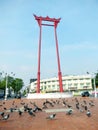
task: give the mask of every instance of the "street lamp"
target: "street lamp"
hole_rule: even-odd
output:
[[[7,97],[7,80],[8,76],[7,78],[7,73],[5,73],[5,78],[6,82],[5,89],[5,98],[4,98],[6,101]],[[0,72],[0,82],[1,82],[3,75],[4,71]]]
[[[2,76],[2,72],[0,72],[0,81],[1,83]]]
[[[8,76],[6,72],[5,77],[6,81],[5,92],[5,100],[7,100],[7,90],[8,80]]]
[[[1,81],[2,72],[0,72],[0,79]]]
[[[5,89],[5,98],[3,99],[7,100],[7,96],[8,92],[7,93],[8,89],[7,91],[8,87],[8,78],[9,74],[5,73],[6,84]],[[16,75],[12,72],[10,73],[14,75],[12,76]]]
[[[0,82],[2,80],[2,76],[4,72],[3,70],[1,73],[0,71]]]

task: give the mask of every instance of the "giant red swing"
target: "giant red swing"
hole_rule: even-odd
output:
[[[37,20],[40,30],[39,39],[38,55],[38,65],[37,80],[37,93],[40,93],[40,64],[41,50],[41,37],[42,29],[42,25],[45,26],[53,26],[54,28],[55,35],[56,47],[57,56],[58,66],[58,76],[59,82],[60,92],[63,92],[62,77],[62,75],[60,65],[60,60],[59,56],[58,43],[56,30],[57,26],[60,21],[61,18],[55,19],[56,18],[51,18],[47,16],[48,17],[40,17],[42,16],[39,17],[35,15],[34,14],[35,20]],[[42,21],[44,21],[48,22],[48,24],[46,23],[42,23]],[[49,24],[49,22],[52,23],[54,24]]]

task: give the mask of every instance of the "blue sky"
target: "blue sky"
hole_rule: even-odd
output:
[[[62,75],[70,75],[85,74],[88,70],[90,73],[98,71],[98,62],[97,64],[98,58],[98,0],[0,0],[0,71],[4,70],[4,71],[8,73],[13,72],[17,75],[15,76],[23,79],[26,86],[29,82],[29,78],[36,78],[37,74],[37,66],[38,58],[37,60],[38,52],[39,26],[36,20],[34,19],[33,14],[44,17],[48,16],[52,18],[62,18],[57,28],[58,41],[59,45],[59,50],[61,67]],[[42,27],[42,33],[41,68],[41,78],[53,77],[58,75],[58,71],[56,53],[55,41],[54,36],[54,27]]]

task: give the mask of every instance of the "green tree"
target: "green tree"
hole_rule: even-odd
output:
[[[98,73],[96,73],[95,80],[96,86],[98,89]]]
[[[12,89],[13,87],[14,91],[14,92],[18,93],[20,91],[24,84],[22,79],[18,78],[17,78],[15,79],[14,80]]]
[[[6,90],[5,89],[5,85],[6,83],[4,79],[0,81],[0,89]]]
[[[23,80],[19,78],[16,78],[9,76],[7,77],[6,77],[1,80],[0,81],[0,89],[1,89],[5,90],[6,84],[6,80],[7,80],[7,87],[10,91],[10,88],[13,88],[14,92],[16,92],[16,93],[20,91],[20,90],[23,86],[24,85]],[[6,79],[6,78],[7,78],[7,79]]]
[[[95,80],[95,85],[97,89],[98,87],[98,73],[95,73],[95,76],[92,80],[92,86],[94,90],[94,80]],[[95,79],[94,79],[94,78],[95,78]]]

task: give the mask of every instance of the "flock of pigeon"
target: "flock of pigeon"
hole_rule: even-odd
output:
[[[14,99],[10,108],[6,108],[6,102],[8,101],[0,101],[0,108],[3,108],[0,111],[0,121],[3,120],[8,120],[10,117],[11,113],[16,112],[17,112],[20,117],[21,115],[22,117],[23,113],[27,113],[31,116],[35,117],[37,112],[45,112],[45,110],[51,108],[55,110],[54,108],[60,108],[58,109],[64,108],[65,110],[65,114],[68,115],[72,115],[74,113],[74,109],[75,110],[79,112],[84,113],[89,117],[91,117],[92,114],[91,113],[90,108],[95,106],[94,101],[90,99],[88,100],[85,99],[87,98],[82,99],[74,98],[70,99],[72,100],[70,104],[69,99],[61,98],[59,99],[46,99],[43,101],[41,106],[39,107],[36,102],[31,102],[34,100],[32,99],[33,100],[28,100],[28,102],[26,102],[22,99],[16,99],[21,101],[20,102],[19,108],[17,105],[15,100]],[[46,117],[46,119],[50,119],[51,120],[55,118],[57,114],[55,111],[54,113],[52,113]]]

